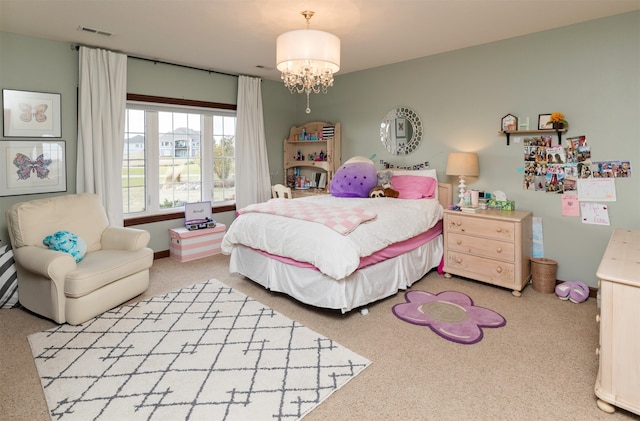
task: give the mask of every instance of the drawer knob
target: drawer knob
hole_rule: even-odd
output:
[[[502,273],[503,270],[501,266],[499,266],[496,268],[496,272],[498,273]]]
[[[498,228],[500,227],[496,228],[496,232],[498,232],[498,233],[502,232],[502,228]]]
[[[499,253],[501,253],[502,252],[502,248],[500,247],[498,247],[496,251]]]
[[[458,221],[456,223],[457,226],[461,226],[462,224],[462,222]]]
[[[458,258],[455,259],[456,263],[459,264],[462,262],[462,259],[458,257]]]
[[[459,246],[460,245],[462,244],[462,241],[458,239],[456,242]]]

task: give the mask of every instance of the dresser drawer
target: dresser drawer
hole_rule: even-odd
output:
[[[448,233],[458,233],[468,235],[473,235],[500,240],[513,242],[515,239],[515,232],[514,223],[509,221],[496,220],[483,218],[477,218],[472,216],[454,215],[449,214],[447,217],[447,223],[445,228]]]
[[[455,233],[449,233],[447,237],[447,245],[449,250],[462,252],[511,262],[515,262],[515,244],[511,242],[500,241],[466,235]]]
[[[452,251],[448,251],[445,271],[450,268],[463,276],[465,276],[498,285],[508,287],[512,287],[515,282],[515,264],[504,262]]]

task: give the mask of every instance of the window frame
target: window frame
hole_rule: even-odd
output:
[[[175,98],[136,94],[127,93],[127,102],[133,102],[144,103],[145,106],[153,108],[153,105],[166,105],[178,108],[181,106],[191,108],[201,108],[223,110],[228,110],[235,113],[238,110],[236,104],[230,104]],[[165,221],[184,218],[184,211],[170,211],[153,214],[135,215],[137,214],[125,214],[124,221],[124,226],[131,226]],[[212,209],[213,213],[227,212],[236,210],[235,200],[212,203]],[[203,137],[212,133],[203,133]],[[158,110],[162,110],[162,107],[158,106]]]

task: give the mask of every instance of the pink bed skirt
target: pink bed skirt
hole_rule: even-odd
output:
[[[366,267],[397,256],[415,249],[432,240],[442,233],[443,222],[440,219],[432,228],[425,232],[407,240],[393,244],[371,255],[361,258],[358,270]],[[264,255],[284,263],[300,267],[318,270],[314,265],[306,262],[302,262],[286,257],[274,255],[258,249],[253,249]]]

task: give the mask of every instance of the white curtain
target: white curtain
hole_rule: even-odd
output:
[[[127,56],[105,50],[80,47],[79,53],[78,135],[76,193],[95,193],[101,197],[111,226],[123,226],[122,177],[121,173],[124,143],[124,129],[126,105],[126,88]]]
[[[261,90],[261,79],[244,76],[239,76],[237,107],[236,152],[236,208],[240,209],[249,205],[266,201],[271,198],[270,180],[264,123]]]

